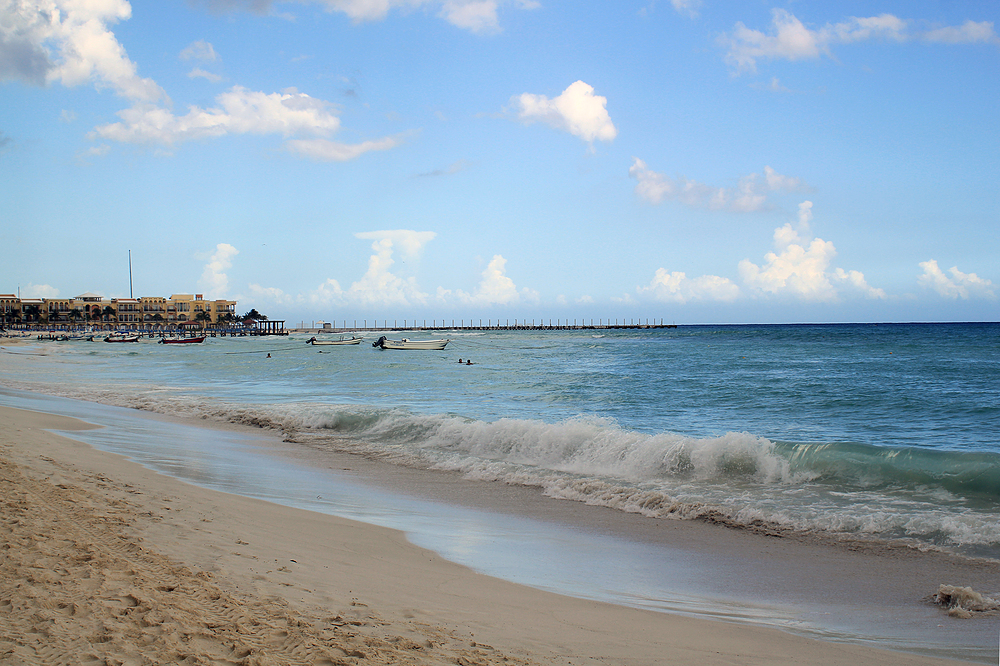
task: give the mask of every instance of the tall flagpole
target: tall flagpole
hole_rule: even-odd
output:
[[[129,257],[129,269],[130,291],[130,299],[133,298],[132,281],[132,275],[131,254],[131,250],[128,251]]]

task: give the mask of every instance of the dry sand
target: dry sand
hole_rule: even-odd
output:
[[[650,612],[561,596],[482,576],[413,545],[395,531],[191,486],[43,429],[70,430],[89,426],[73,419],[0,406],[0,664],[552,664],[580,666],[602,664],[900,664],[955,663],[865,647],[816,641],[773,630]]]

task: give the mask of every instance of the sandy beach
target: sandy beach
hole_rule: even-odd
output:
[[[48,431],[91,427],[71,418],[0,407],[0,476],[2,503],[0,581],[0,664],[552,664],[580,666],[590,664],[913,664],[958,663],[866,647],[814,640],[767,628],[697,619],[560,596],[481,575],[413,545],[395,531],[192,486]]]

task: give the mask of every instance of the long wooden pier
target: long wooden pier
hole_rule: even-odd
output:
[[[677,328],[677,324],[665,324],[661,318],[658,323],[655,319],[638,320],[633,318],[629,320],[585,320],[557,320],[546,323],[541,320],[479,320],[439,320],[423,320],[419,323],[415,320],[373,320],[369,326],[369,320],[353,321],[343,320],[339,322],[312,322],[313,326],[305,326],[305,322],[301,322],[299,328],[285,329],[297,333],[334,333],[400,331],[533,331],[560,330],[621,330],[668,329]]]

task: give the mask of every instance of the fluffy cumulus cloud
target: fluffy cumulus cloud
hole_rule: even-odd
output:
[[[206,264],[199,282],[200,287],[212,298],[226,298],[229,290],[229,281],[226,271],[232,267],[232,259],[240,252],[233,246],[226,243],[219,243]]]
[[[512,279],[506,275],[506,259],[500,255],[494,255],[482,274],[482,278],[475,291],[470,294],[460,290],[455,291],[439,289],[437,295],[438,299],[445,302],[456,301],[463,305],[481,306],[510,305],[524,301],[537,302],[538,298],[537,292],[526,288],[519,291]]]
[[[800,300],[814,302],[833,302],[839,300],[841,288],[871,298],[881,299],[887,297],[883,290],[870,287],[861,272],[830,268],[836,253],[833,243],[819,238],[810,238],[809,223],[812,218],[812,203],[807,201],[800,204],[798,224],[789,223],[775,230],[774,235],[775,251],[767,254],[763,265],[759,266],[746,258],[737,265],[742,281],[752,293],[776,296],[790,296]]]
[[[301,300],[292,295],[288,294],[279,288],[273,287],[264,287],[256,283],[252,283],[248,285],[250,300],[256,303],[266,304],[268,306],[276,305],[287,306],[293,305]]]
[[[772,12],[772,22],[770,30],[766,32],[749,28],[739,21],[731,33],[722,35],[718,42],[727,50],[725,60],[737,73],[756,71],[758,61],[779,59],[793,61],[818,58],[824,55],[830,56],[833,45],[846,44],[878,39],[898,42],[915,41],[957,44],[1000,42],[991,22],[967,22],[960,26],[948,26],[922,30],[916,22],[899,18],[890,14],[868,17],[851,17],[841,22],[816,28],[807,27],[801,20],[785,9],[775,8]]]
[[[941,270],[936,260],[932,259],[918,264],[923,271],[918,280],[919,284],[934,291],[945,298],[967,300],[973,298],[995,299],[996,295],[991,280],[978,277],[975,273],[963,273],[957,267],[953,267],[946,272]]]
[[[102,138],[131,143],[171,145],[178,142],[234,134],[262,134],[279,133],[287,136],[302,133],[329,133],[338,130],[340,122],[331,104],[292,89],[284,92],[267,94],[235,86],[216,97],[216,106],[206,109],[192,106],[184,116],[177,116],[165,108],[147,105],[139,105],[119,112],[120,122],[97,127],[94,133]]]
[[[382,306],[389,305],[406,306],[426,303],[427,294],[420,291],[415,275],[405,276],[398,275],[392,270],[395,263],[393,256],[397,250],[412,263],[418,258],[424,246],[436,237],[435,232],[421,232],[409,230],[388,230],[357,233],[354,237],[365,240],[372,240],[372,252],[366,273],[338,296],[334,290],[336,283],[327,282],[324,286],[328,294],[335,295],[342,301],[363,306]]]
[[[698,301],[733,302],[740,296],[740,288],[727,278],[711,275],[688,278],[684,272],[669,272],[663,268],[659,268],[649,285],[636,288],[639,296],[649,296],[658,301],[663,302],[681,304]]]
[[[131,6],[124,0],[0,0],[0,80],[18,79],[28,83],[43,85],[56,82],[66,86],[92,85],[97,89],[110,89],[133,104],[118,113],[120,121],[99,126],[90,133],[90,138],[127,143],[170,147],[186,141],[241,134],[280,135],[287,139],[286,148],[292,153],[323,161],[346,161],[371,151],[390,149],[402,142],[397,136],[351,144],[336,143],[328,139],[341,126],[335,105],[292,89],[276,93],[256,92],[237,85],[217,96],[212,107],[190,106],[185,114],[174,114],[170,98],[152,79],[142,78],[110,27],[131,17]],[[217,62],[218,56],[210,42],[196,41],[180,52],[180,59],[202,62]],[[196,67],[188,75],[218,81],[221,77]]]
[[[153,80],[138,76],[137,69],[109,27],[131,17],[131,6],[126,0],[0,0],[0,80],[18,79],[31,84],[43,85],[54,82],[71,87],[87,83],[100,89],[109,88],[122,97],[133,101],[150,103],[168,99],[165,93]]]
[[[607,98],[595,95],[593,87],[582,81],[578,81],[572,84],[557,97],[550,99],[544,95],[526,93],[513,97],[511,101],[519,120],[525,123],[542,122],[560,130],[566,131],[590,143],[596,140],[611,141],[617,136],[617,131],[606,110]]]
[[[754,173],[741,177],[735,189],[707,185],[679,176],[674,178],[649,169],[644,161],[633,157],[633,162],[628,175],[638,181],[634,191],[639,197],[656,205],[665,201],[676,201],[688,206],[735,212],[751,212],[769,209],[769,194],[777,192],[793,192],[808,189],[799,179],[779,174],[769,166],[765,166],[763,174]]]
[[[500,29],[499,14],[501,8],[534,9],[540,5],[536,0],[299,0],[299,4],[323,6],[329,12],[342,13],[355,22],[379,21],[385,19],[391,11],[398,9],[404,11],[420,8],[428,9],[456,27],[478,33],[495,32]],[[217,10],[245,10],[260,14],[269,13],[276,2],[272,0],[203,0],[204,3]]]
[[[52,286],[46,284],[40,285],[30,284],[20,289],[20,296],[23,298],[30,298],[34,299],[43,298],[59,298],[59,290]]]
[[[233,135],[280,135],[286,137],[285,147],[289,152],[321,161],[348,161],[370,151],[387,150],[402,143],[402,137],[392,137],[355,144],[343,144],[325,138],[339,129],[340,121],[333,104],[290,89],[277,93],[263,93],[235,86],[216,97],[214,106],[207,108],[191,106],[186,114],[177,116],[170,109],[154,105],[137,105],[119,112],[120,121],[95,128],[90,137],[128,143],[170,147],[181,142]]]

